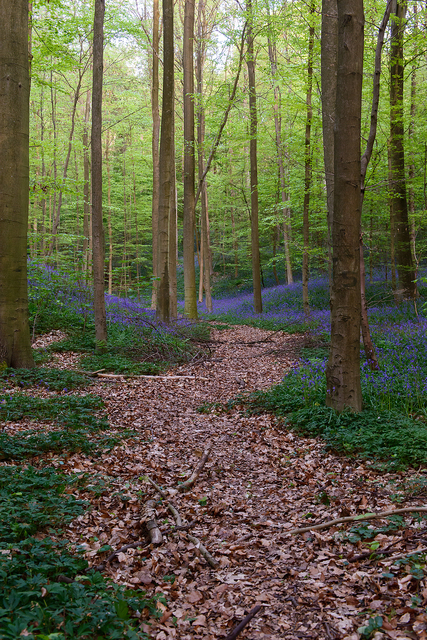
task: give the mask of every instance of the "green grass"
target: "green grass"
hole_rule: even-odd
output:
[[[166,366],[147,362],[137,362],[123,355],[111,353],[105,354],[95,354],[87,356],[81,358],[80,365],[83,370],[92,371],[103,369],[107,372],[118,374],[131,375],[154,375],[160,373]]]
[[[35,386],[38,387],[43,387],[51,391],[69,391],[80,387],[84,387],[91,383],[90,379],[83,375],[73,371],[38,367],[30,369],[6,369],[0,373],[0,384],[4,387],[11,387],[26,388]]]

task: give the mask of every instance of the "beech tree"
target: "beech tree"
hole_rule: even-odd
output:
[[[361,109],[364,33],[364,21],[363,0],[338,0],[337,82],[334,141],[334,208],[332,230],[332,253],[333,259],[331,297],[331,344],[326,373],[327,392],[326,405],[340,411],[348,408],[357,413],[362,410],[362,396],[360,378],[360,316],[361,308],[359,242],[361,205],[360,190],[360,175]]]
[[[29,333],[27,286],[27,239],[29,179],[29,71],[28,48],[28,0],[0,0],[0,97],[1,101],[0,118],[0,156],[3,164],[0,175],[0,368],[11,367],[29,368],[34,366]]]

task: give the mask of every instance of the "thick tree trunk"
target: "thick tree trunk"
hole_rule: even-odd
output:
[[[0,112],[0,154],[2,165],[0,178],[0,370],[6,367],[27,368],[34,366],[30,340],[28,317],[27,274],[27,235],[29,191],[29,77],[28,54],[28,0],[18,0],[12,3],[8,0],[0,0],[1,31],[0,46],[0,98],[2,106]]]
[[[339,0],[338,5],[338,50],[336,114],[334,142],[334,214],[332,234],[333,246],[333,280],[331,294],[331,346],[326,372],[327,391],[326,404],[338,411],[348,408],[357,413],[362,409],[362,397],[360,379],[360,312],[361,308],[359,235],[360,227],[360,141],[364,27],[363,0]]]
[[[91,152],[92,196],[92,224],[94,301],[95,338],[97,350],[104,350],[107,340],[107,333],[105,299],[104,258],[105,254],[103,220],[102,195],[102,98],[103,76],[103,42],[104,38],[103,31],[105,8],[105,0],[95,0],[95,6],[93,40],[93,76],[92,109]]]
[[[392,9],[396,11],[391,20],[390,77],[390,145],[393,194],[393,209],[395,225],[395,247],[399,280],[399,295],[406,299],[414,299],[417,295],[417,290],[414,264],[412,259],[409,230],[406,184],[404,149],[404,108],[403,99],[404,77],[403,43],[406,3],[398,0]]]
[[[184,265],[184,295],[185,301],[184,314],[191,319],[197,319],[197,305],[194,248],[195,222],[195,145],[194,122],[194,75],[193,52],[194,28],[194,0],[185,0],[183,47],[183,85],[184,93],[183,97],[184,107],[184,177],[183,243]]]
[[[169,268],[169,224],[173,149],[173,121],[172,117],[174,90],[174,52],[173,13],[173,0],[163,0],[163,46],[164,56],[162,110],[159,164],[159,203],[158,226],[158,273],[159,281],[156,311],[157,317],[164,322],[170,321]]]
[[[152,196],[152,252],[153,272],[152,291],[151,308],[156,309],[157,292],[158,284],[158,226],[159,204],[159,148],[160,126],[159,99],[159,4],[158,0],[153,0],[153,24],[152,47],[152,76],[151,97],[152,119],[153,123],[152,142],[153,179]]]
[[[311,126],[313,114],[312,105],[313,62],[314,32],[314,26],[310,25],[309,30],[308,60],[307,67],[307,84],[306,107],[306,121],[304,151],[305,170],[304,185],[303,222],[303,250],[302,283],[303,305],[305,315],[308,315],[310,310],[309,305],[308,283],[309,277],[309,217],[310,195],[312,175],[311,156]],[[310,14],[312,19],[314,12],[314,6],[310,5]]]
[[[251,249],[253,281],[254,301],[254,309],[255,313],[262,313],[261,279],[260,268],[259,236],[258,221],[258,183],[257,160],[257,116],[254,51],[253,22],[252,0],[247,0],[248,27],[247,32],[247,60],[249,91],[250,135],[250,177],[251,199]]]
[[[328,264],[329,278],[331,287],[332,267],[332,230],[334,195],[334,132],[336,93],[337,70],[337,49],[338,25],[337,0],[322,0],[321,55],[321,77],[322,111],[323,144],[327,205],[328,241]]]

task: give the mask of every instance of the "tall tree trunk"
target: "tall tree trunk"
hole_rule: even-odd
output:
[[[366,174],[372,153],[377,130],[379,98],[380,94],[381,62],[381,55],[384,39],[385,32],[389,19],[391,11],[392,0],[388,0],[385,11],[378,33],[375,57],[375,64],[373,84],[373,95],[372,100],[370,129],[366,148],[361,159],[361,204],[360,208],[362,213],[364,199]],[[379,369],[379,363],[371,337],[368,319],[368,313],[366,297],[366,277],[364,257],[363,236],[362,229],[360,226],[360,264],[361,298],[361,326],[364,348],[367,360],[371,370],[375,370]]]
[[[106,149],[105,151],[106,157],[107,179],[107,192],[108,214],[108,236],[109,240],[108,279],[108,293],[112,295],[112,277],[113,255],[112,221],[111,200],[111,192],[110,147],[112,143],[110,136],[109,129],[107,131]]]
[[[328,241],[328,265],[330,288],[332,283],[332,230],[334,195],[334,132],[337,74],[337,48],[338,26],[337,0],[322,0],[321,54],[321,77],[322,111],[323,144],[327,205]]]
[[[306,121],[304,151],[305,168],[304,187],[303,220],[303,250],[302,283],[303,305],[305,315],[308,315],[310,310],[309,305],[308,283],[309,277],[309,217],[310,195],[312,175],[311,156],[311,126],[313,114],[312,105],[313,62],[314,32],[314,25],[310,25],[309,30],[308,60],[307,67],[307,85],[306,108]],[[310,17],[313,18],[314,10],[314,4],[310,5]]]
[[[152,47],[152,77],[151,96],[152,118],[153,125],[152,140],[153,183],[152,190],[152,252],[153,272],[152,291],[151,308],[156,309],[157,300],[158,276],[158,236],[159,196],[159,148],[160,126],[159,99],[159,4],[158,0],[153,0],[153,24]]]
[[[29,368],[35,366],[31,348],[28,318],[27,269],[27,236],[29,192],[29,77],[28,54],[28,0],[20,0],[12,3],[8,0],[0,0],[0,13],[2,22],[0,44],[0,91],[2,106],[0,113],[0,154],[2,165],[0,178],[0,370],[6,367]]]
[[[171,187],[170,202],[169,231],[169,286],[170,308],[170,317],[175,320],[178,316],[177,303],[177,251],[178,247],[177,224],[177,200],[176,177],[175,146],[173,143],[172,150]],[[175,138],[175,109],[172,110],[173,126],[173,141]]]
[[[279,183],[282,206],[284,226],[284,246],[285,260],[287,279],[287,284],[293,283],[293,278],[290,254],[290,212],[287,203],[288,198],[287,194],[285,174],[284,153],[282,138],[281,94],[280,86],[277,77],[277,51],[276,38],[275,34],[269,32],[268,41],[268,46],[271,76],[274,89],[274,105],[273,105],[275,129],[276,156],[279,175]],[[269,14],[269,8],[267,3],[267,10]]]
[[[331,347],[326,372],[327,393],[326,404],[338,411],[348,408],[355,412],[362,411],[362,398],[360,376],[360,313],[361,309],[359,232],[360,228],[360,149],[364,27],[363,0],[339,0],[338,5],[338,38],[337,85],[334,144],[334,214],[332,234],[333,244],[333,280],[331,294]]]
[[[83,271],[88,272],[90,262],[89,245],[90,210],[90,168],[89,145],[89,137],[88,132],[90,117],[91,91],[87,91],[84,116],[83,135],[83,170],[84,174],[83,197],[83,266]]]
[[[184,174],[183,237],[184,271],[184,293],[185,303],[184,314],[191,319],[197,319],[197,305],[194,248],[195,222],[195,146],[194,123],[194,84],[193,51],[194,29],[194,0],[185,0],[184,17],[183,51],[184,127]]]
[[[255,71],[252,0],[247,0],[246,8],[248,17],[247,40],[247,60],[249,91],[250,136],[250,177],[251,199],[251,249],[253,281],[254,301],[254,309],[255,313],[262,313],[261,279],[260,270],[259,236],[258,223],[258,185],[257,162],[257,115],[256,94]]]
[[[388,154],[388,191],[389,209],[390,231],[390,251],[391,273],[392,290],[395,298],[395,301],[398,302],[397,291],[396,270],[395,253],[395,224],[394,209],[393,186],[393,181],[391,165],[391,153],[390,138],[387,142]]]
[[[97,350],[104,350],[107,340],[107,331],[105,301],[104,262],[105,250],[104,239],[102,199],[102,98],[103,76],[103,53],[105,0],[95,0],[95,5],[93,39],[93,74],[92,107],[91,154],[92,194],[92,226],[93,260],[94,302],[95,337]]]
[[[416,239],[415,216],[415,191],[414,187],[415,171],[415,158],[412,148],[410,154],[409,177],[409,199],[408,203],[409,209],[410,241],[412,259],[415,269],[415,274],[417,277],[418,261],[416,251]],[[413,142],[414,136],[416,109],[415,99],[416,100],[417,81],[416,64],[414,60],[411,72],[411,93],[410,116],[410,121],[408,134],[409,140]],[[413,3],[413,8],[415,20],[414,28],[417,36],[419,32],[418,25],[417,4]]]
[[[396,10],[391,20],[390,75],[390,135],[391,169],[393,185],[393,208],[395,223],[395,247],[399,280],[399,295],[407,299],[414,299],[417,295],[415,271],[411,253],[406,187],[404,148],[404,111],[403,98],[404,78],[403,39],[405,23],[406,1],[397,0],[392,10]]]
[[[158,273],[159,281],[156,312],[159,319],[168,323],[170,319],[169,268],[169,224],[173,150],[173,122],[172,117],[174,90],[174,47],[173,18],[173,0],[163,0],[163,46],[164,56],[162,110],[159,164],[160,169],[159,176],[159,203],[158,226]]]

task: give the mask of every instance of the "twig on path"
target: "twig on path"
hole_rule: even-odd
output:
[[[259,612],[263,605],[256,605],[247,615],[224,640],[235,640],[241,632],[254,616]]]
[[[156,482],[149,477],[146,475],[142,478],[146,480],[151,484],[162,497],[165,501],[168,508],[173,515],[176,521],[177,525],[177,530],[187,525],[184,525],[180,514],[176,507],[169,501],[165,492],[158,486]],[[202,543],[198,538],[192,535],[187,533],[188,537],[199,550],[201,554],[212,567],[216,569],[218,567],[218,563],[213,557],[207,550]]]
[[[148,531],[151,541],[151,543],[157,545],[162,544],[163,540],[163,537],[156,520],[155,501],[153,500],[148,500],[144,507],[144,512],[143,517],[141,521],[145,526]]]
[[[208,378],[194,376],[174,375],[158,376],[160,375],[139,375],[123,374],[101,373],[96,373],[97,377],[101,378],[120,379],[143,379],[166,380],[170,380],[191,379],[196,380],[209,381]]]
[[[409,557],[417,554],[426,553],[427,551],[427,547],[423,547],[423,548],[416,550],[404,553],[399,554],[386,559],[382,562],[389,562],[393,563],[395,560],[399,560],[403,558]]]
[[[340,518],[335,519],[324,523],[291,530],[287,532],[292,535],[317,530],[329,528],[335,525],[350,522],[355,522],[379,518],[384,518],[405,513],[412,513],[416,512],[423,513],[427,513],[427,507],[423,506],[416,507],[411,507],[375,513],[370,513]]]
[[[184,482],[178,485],[178,490],[182,492],[186,491],[189,488],[194,484],[201,472],[207,460],[212,447],[212,443],[209,443],[208,447],[206,448],[200,461],[189,478]]]

